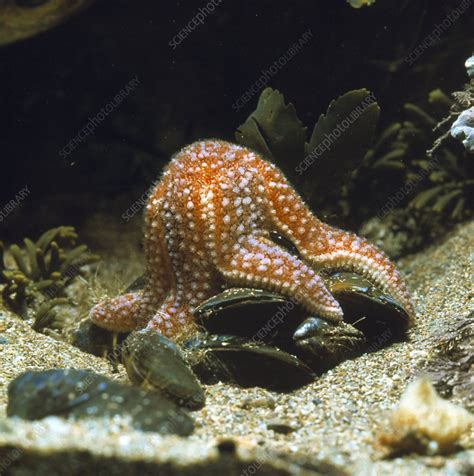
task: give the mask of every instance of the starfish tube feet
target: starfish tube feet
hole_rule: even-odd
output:
[[[141,318],[142,314],[143,300],[142,292],[137,292],[121,295],[104,301],[94,306],[91,310],[89,316],[93,323],[101,327],[114,332],[129,332],[144,325]]]

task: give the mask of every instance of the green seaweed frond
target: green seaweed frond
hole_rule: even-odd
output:
[[[24,247],[13,244],[6,250],[4,244],[0,241],[0,283],[3,287],[2,292],[3,301],[15,312],[26,318],[32,310],[34,318],[33,329],[40,330],[46,327],[55,328],[60,327],[54,307],[69,302],[66,298],[66,289],[73,279],[84,272],[84,267],[97,262],[100,258],[89,251],[87,245],[77,245],[78,235],[72,226],[61,226],[46,231],[35,242],[29,238],[23,239]],[[10,257],[11,265],[6,265],[7,253]]]
[[[321,114],[313,129],[311,136],[307,139],[307,129],[298,118],[294,106],[290,103],[286,104],[283,95],[277,90],[267,88],[261,93],[256,109],[237,130],[235,135],[237,142],[253,149],[272,160],[294,181],[300,181],[305,197],[313,208],[320,211],[333,201],[331,197],[341,195],[341,191],[351,180],[351,173],[360,165],[374,134],[380,111],[375,99],[366,89],[349,91],[330,103],[325,114]]]
[[[449,134],[450,127],[458,113],[458,108],[455,102],[439,89],[435,89],[428,94],[428,104],[422,107],[408,102],[403,107],[404,120],[390,125],[380,133],[379,137],[364,159],[364,169],[360,178],[360,182],[380,183],[380,190],[385,190],[388,177],[395,183],[395,191],[411,189],[398,204],[399,207],[408,207],[418,213],[439,215],[453,222],[467,218],[472,212],[471,206],[474,188],[474,168],[471,160],[463,149]],[[371,195],[378,195],[375,189]]]

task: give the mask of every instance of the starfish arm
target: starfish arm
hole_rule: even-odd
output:
[[[162,216],[165,212],[163,186],[157,185],[150,194],[147,204],[145,214],[144,246],[147,282],[145,288],[145,293],[156,307],[165,299],[166,295],[173,286],[173,274],[165,237],[166,233],[166,229],[164,225]]]
[[[186,335],[194,328],[193,321],[192,309],[186,301],[186,303],[179,299],[173,294],[171,294],[153,315],[148,323],[147,328],[153,329],[168,337],[173,337],[175,338],[180,335]]]
[[[357,272],[371,280],[399,301],[413,318],[415,313],[408,289],[401,275],[385,254],[367,240],[349,232],[329,226],[316,218],[277,168],[270,163],[261,162],[262,173],[269,186],[266,189],[266,197],[269,202],[269,212],[270,218],[276,228],[295,244],[303,259],[319,270],[330,272],[338,270],[347,270]]]
[[[310,261],[326,270],[344,270],[353,271],[366,277],[383,290],[398,300],[406,310],[413,320],[415,312],[409,291],[401,274],[385,253],[367,240],[354,234],[322,223],[318,231],[319,242],[316,252],[309,246],[304,251]]]
[[[144,326],[143,317],[143,308],[145,303],[142,292],[135,292],[118,296],[104,301],[94,306],[91,310],[89,316],[93,323],[98,326],[114,332],[129,332],[137,328]]]
[[[240,238],[236,251],[232,256],[224,254],[218,257],[219,269],[226,280],[232,284],[266,288],[280,293],[296,301],[314,314],[336,321],[342,319],[342,311],[340,306],[327,289],[318,275],[300,260],[263,236],[255,236],[251,235]]]

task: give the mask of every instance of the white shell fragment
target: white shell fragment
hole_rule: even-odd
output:
[[[462,141],[463,144],[467,151],[474,154],[474,106],[461,113],[457,119],[451,127],[451,135],[455,138]]]
[[[441,398],[436,392],[430,381],[425,377],[421,377],[409,384],[401,398],[399,405],[391,415],[389,429],[379,436],[378,443],[391,453],[397,453],[416,452],[430,454],[446,453],[455,450],[461,443],[462,437],[467,437],[474,423],[474,416],[465,409],[446,400]]]
[[[468,76],[472,79],[474,79],[474,55],[473,55],[466,60],[465,65]]]

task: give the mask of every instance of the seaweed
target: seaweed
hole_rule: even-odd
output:
[[[267,87],[260,95],[256,109],[236,131],[236,138],[238,142],[260,152],[277,163],[282,163],[289,157],[296,161],[302,160],[305,149],[306,128],[298,118],[293,103],[285,104],[283,95],[278,91]]]
[[[432,240],[444,233],[455,224],[473,216],[474,180],[474,164],[465,147],[451,135],[452,125],[465,107],[469,107],[469,84],[464,91],[452,94],[453,99],[438,88],[430,92],[425,105],[406,103],[402,109],[404,117],[384,129],[366,156],[354,184],[354,190],[369,189],[369,193],[377,207],[377,216],[365,221],[358,232],[374,241],[394,258],[417,250],[426,239]],[[415,223],[416,227],[409,230],[400,223]],[[366,204],[358,209],[367,212],[371,208]]]
[[[442,219],[454,223],[472,216],[472,199],[474,188],[474,171],[467,153],[449,134],[450,126],[459,113],[457,104],[437,88],[429,94],[427,107],[407,103],[403,106],[404,120],[390,125],[381,133],[379,139],[364,159],[365,165],[361,174],[362,182],[367,183],[368,179],[378,175],[378,181],[371,181],[378,183],[381,190],[373,190],[374,195],[383,196],[382,190],[386,191],[386,180],[380,177],[384,175],[399,176],[393,182],[402,194],[397,201],[397,207],[406,206],[415,212],[430,215],[430,219],[433,223]]]
[[[331,205],[339,202],[343,190],[351,180],[351,174],[360,164],[374,134],[380,110],[372,95],[365,89],[349,91],[330,103],[327,112],[320,115],[307,142],[307,129],[299,119],[292,103],[286,104],[283,95],[277,90],[266,88],[261,94],[256,109],[237,130],[235,135],[238,142],[259,152],[269,159],[274,161],[293,181],[300,182],[305,197],[313,208],[324,214]]]
[[[7,306],[24,318],[28,318],[31,313],[35,317],[32,326],[36,331],[46,328],[61,328],[61,320],[58,316],[56,306],[63,305],[68,303],[66,288],[70,285],[74,278],[83,273],[83,267],[98,261],[99,257],[91,253],[85,245],[77,245],[78,236],[74,228],[69,226],[61,226],[45,231],[36,242],[28,238],[23,239],[24,247],[13,243],[6,252],[3,242],[0,242],[0,284],[3,284],[2,297]],[[7,254],[11,257],[12,265],[6,266]]]
[[[399,256],[406,252],[403,243],[409,248],[423,242],[428,235],[432,239],[448,227],[472,216],[472,201],[474,189],[474,167],[468,153],[450,133],[450,128],[463,109],[472,105],[472,86],[467,85],[465,91],[452,94],[454,100],[438,88],[430,92],[426,104],[405,103],[402,108],[402,118],[386,126],[374,137],[380,111],[373,95],[364,89],[347,92],[329,104],[328,111],[320,116],[313,129],[311,136],[307,140],[307,129],[298,118],[295,108],[291,103],[286,104],[283,96],[279,91],[266,88],[261,94],[256,109],[237,130],[235,135],[238,142],[257,151],[276,163],[297,186],[314,212],[334,224],[357,229],[375,217],[383,224],[384,217],[396,210],[398,219],[384,222],[389,227],[398,221],[415,219],[417,226],[413,239],[407,236],[391,248]],[[371,223],[370,230],[377,234],[377,224]]]

